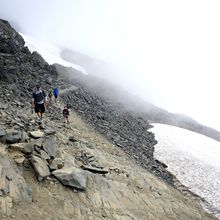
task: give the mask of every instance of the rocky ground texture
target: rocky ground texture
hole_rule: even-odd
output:
[[[140,219],[216,219],[212,216],[203,211],[198,198],[191,195],[184,195],[173,187],[175,182],[175,177],[168,173],[163,164],[153,159],[153,147],[156,142],[153,133],[147,131],[151,126],[146,120],[122,108],[104,100],[88,88],[76,81],[72,84],[58,77],[58,73],[55,67],[47,64],[38,53],[31,53],[24,45],[24,41],[16,31],[11,28],[8,22],[0,20],[0,105],[0,219],[61,219],[113,219],[117,220]],[[42,123],[36,122],[36,117],[31,108],[30,102],[32,90],[39,81],[46,91],[52,86],[58,86],[61,90],[61,97],[57,103],[50,102]],[[72,104],[70,124],[64,125],[61,112],[63,107],[68,101]]]

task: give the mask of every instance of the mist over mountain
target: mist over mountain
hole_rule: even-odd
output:
[[[111,97],[122,103],[129,109],[140,113],[149,120],[156,123],[162,123],[171,125],[183,128],[205,135],[214,139],[220,142],[220,132],[212,128],[202,124],[193,119],[193,118],[183,114],[172,113],[140,98],[130,93],[128,88],[121,89],[121,85],[117,84],[118,80],[111,77],[117,74],[118,69],[111,64],[91,57],[79,52],[68,49],[63,49],[60,54],[63,59],[68,61],[82,66],[85,68],[89,75],[94,76],[93,78],[89,76],[82,76],[82,80],[88,85],[93,86],[94,89],[102,95],[108,94]],[[74,75],[70,68],[69,70],[62,70],[69,75]],[[102,80],[98,79],[97,77],[104,79]],[[111,73],[114,72],[114,74]]]

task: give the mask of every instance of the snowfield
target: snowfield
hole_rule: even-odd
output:
[[[160,124],[153,124],[154,128],[149,131],[153,132],[158,143],[155,147],[154,157],[167,165],[168,167],[167,169],[177,177],[183,185],[187,186],[189,189],[191,191],[202,197],[210,204],[214,211],[216,216],[220,220],[220,143],[212,139],[194,132],[184,129],[168,125]]]
[[[39,40],[25,34],[21,33],[19,33],[23,38],[25,42],[25,44],[31,52],[37,51],[45,60],[47,62],[50,64],[52,64],[56,63],[67,67],[71,67],[83,73],[83,74],[87,74],[87,73],[83,67],[75,64],[73,64],[62,59],[60,55],[61,50],[59,47],[52,44],[51,43]]]

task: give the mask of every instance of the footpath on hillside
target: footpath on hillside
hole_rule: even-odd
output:
[[[70,124],[64,125],[62,115],[62,110],[65,104],[59,98],[57,103],[50,103],[44,118],[43,126],[35,122],[36,116],[20,102],[13,109],[8,106],[0,109],[0,115],[4,119],[1,124],[1,131],[5,131],[0,148],[0,219],[35,220],[41,219],[50,220],[65,220],[74,219],[85,220],[92,219],[97,220],[101,219],[130,220],[163,219],[167,220],[174,219],[182,220],[189,219],[203,219],[207,220],[215,218],[204,212],[196,199],[182,194],[145,170],[125,154],[123,150],[107,141],[104,137],[83,121],[74,110],[70,112]],[[72,87],[62,91],[60,94],[76,89]]]

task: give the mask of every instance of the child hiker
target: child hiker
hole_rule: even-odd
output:
[[[65,123],[69,123],[69,116],[70,112],[67,106],[64,106],[63,112],[64,122]]]

